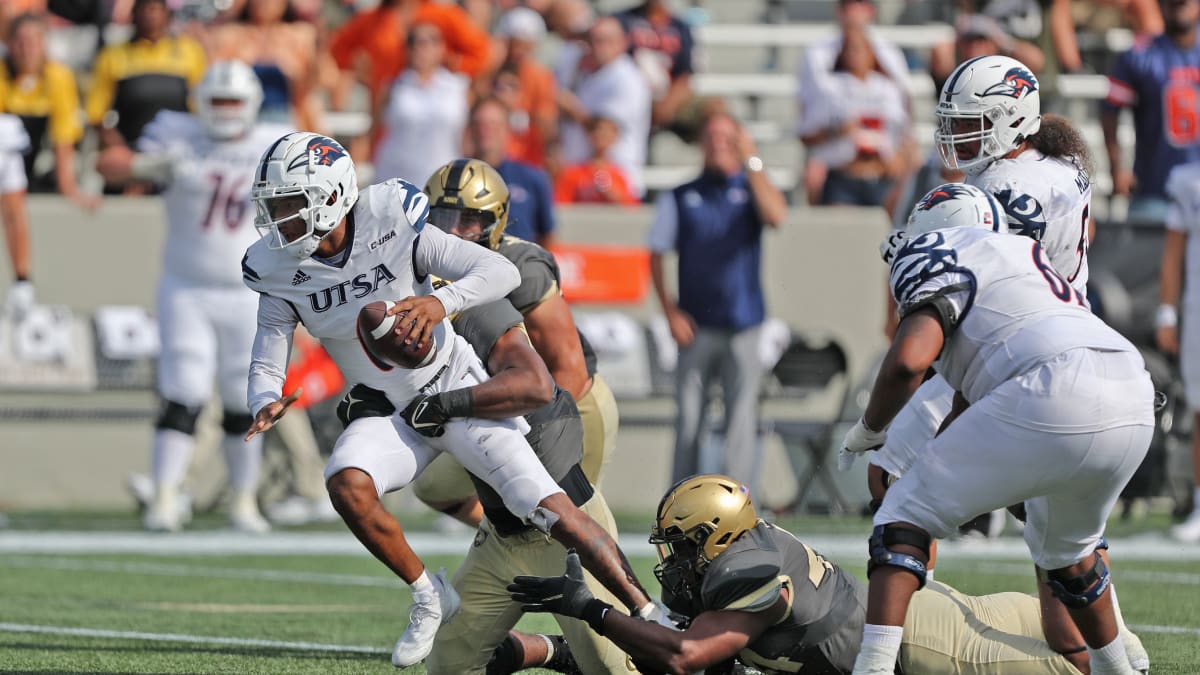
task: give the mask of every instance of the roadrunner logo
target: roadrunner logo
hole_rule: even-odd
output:
[[[955,184],[945,184],[931,191],[924,196],[917,206],[917,210],[928,211],[937,205],[963,196],[969,196],[970,192],[965,187]]]
[[[993,85],[983,92],[983,96],[997,95],[1015,98],[1020,98],[1026,94],[1038,91],[1038,83],[1036,77],[1027,69],[1019,67],[1014,67],[1007,72],[1002,81]]]
[[[309,166],[331,166],[339,159],[346,156],[346,151],[339,143],[325,136],[316,136],[308,141],[305,155],[295,161],[287,168],[290,171],[305,163]]]

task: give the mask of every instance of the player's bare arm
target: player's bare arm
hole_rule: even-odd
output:
[[[576,400],[581,399],[589,390],[591,379],[588,373],[578,332],[568,305],[561,295],[552,293],[524,315],[526,328],[535,350],[545,362],[557,384],[571,393]]]
[[[863,421],[869,429],[884,430],[920,385],[929,369],[940,354],[945,338],[938,312],[933,307],[923,307],[909,314],[898,325],[895,338],[885,357],[874,385],[869,403],[863,417]]]

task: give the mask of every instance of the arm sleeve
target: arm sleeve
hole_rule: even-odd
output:
[[[673,191],[664,191],[657,196],[655,208],[655,216],[648,235],[648,245],[651,252],[660,254],[675,250],[677,241],[678,221],[677,207]]]
[[[256,334],[253,342],[248,384],[247,401],[251,414],[256,415],[266,405],[281,398],[293,336],[298,320],[292,308],[286,301],[260,293]]]
[[[456,333],[468,341],[482,362],[486,365],[490,354],[496,342],[513,327],[521,325],[523,320],[521,315],[506,298],[498,301],[467,309],[457,314],[451,321]]]
[[[448,316],[466,308],[501,299],[517,287],[522,279],[516,267],[504,257],[476,243],[463,240],[433,227],[424,227],[415,245],[414,258],[418,274],[430,273],[455,282],[434,291],[433,295],[441,301]]]
[[[86,113],[89,124],[97,125],[101,124],[106,113],[111,107],[115,91],[115,82],[112,70],[112,53],[105,49],[97,58],[86,103]]]

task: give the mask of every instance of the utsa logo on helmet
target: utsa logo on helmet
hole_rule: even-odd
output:
[[[928,211],[938,204],[963,196],[969,196],[970,194],[966,188],[953,184],[945,184],[939,188],[928,193],[917,206],[917,210]]]
[[[345,149],[337,142],[330,138],[323,136],[315,136],[307,141],[306,152],[292,161],[288,168],[289,172],[301,166],[331,166],[339,159],[347,155]]]
[[[1027,93],[1038,92],[1038,83],[1036,78],[1029,70],[1019,67],[1015,67],[1008,70],[1002,81],[991,86],[983,92],[983,96],[996,95],[1008,96],[1014,98],[1019,98]]]

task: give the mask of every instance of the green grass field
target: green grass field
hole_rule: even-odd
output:
[[[69,552],[37,552],[14,545],[12,537],[30,532],[20,527],[41,521],[16,517],[17,529],[0,532],[0,672],[73,673],[340,673],[396,672],[389,660],[390,646],[407,623],[408,589],[365,553],[359,554],[97,553],[79,547]],[[1200,576],[1195,554],[1174,560],[1124,560],[1114,546],[1114,561],[1121,602],[1128,622],[1138,630],[1153,659],[1155,674],[1195,675],[1200,672]],[[944,557],[937,571],[938,578],[972,594],[1006,590],[1032,590],[1031,565],[1009,545],[1001,555]],[[847,534],[846,547],[869,527],[865,520],[785,522],[794,531]],[[652,560],[644,554],[633,557],[639,577],[653,587]],[[460,555],[425,556],[429,566],[454,569]],[[862,575],[864,568],[860,557],[847,554],[829,556]],[[553,630],[553,622],[543,617],[526,617],[522,628]],[[337,536],[336,528],[312,536]],[[404,672],[424,673],[420,665]],[[128,531],[111,535],[142,535]]]

